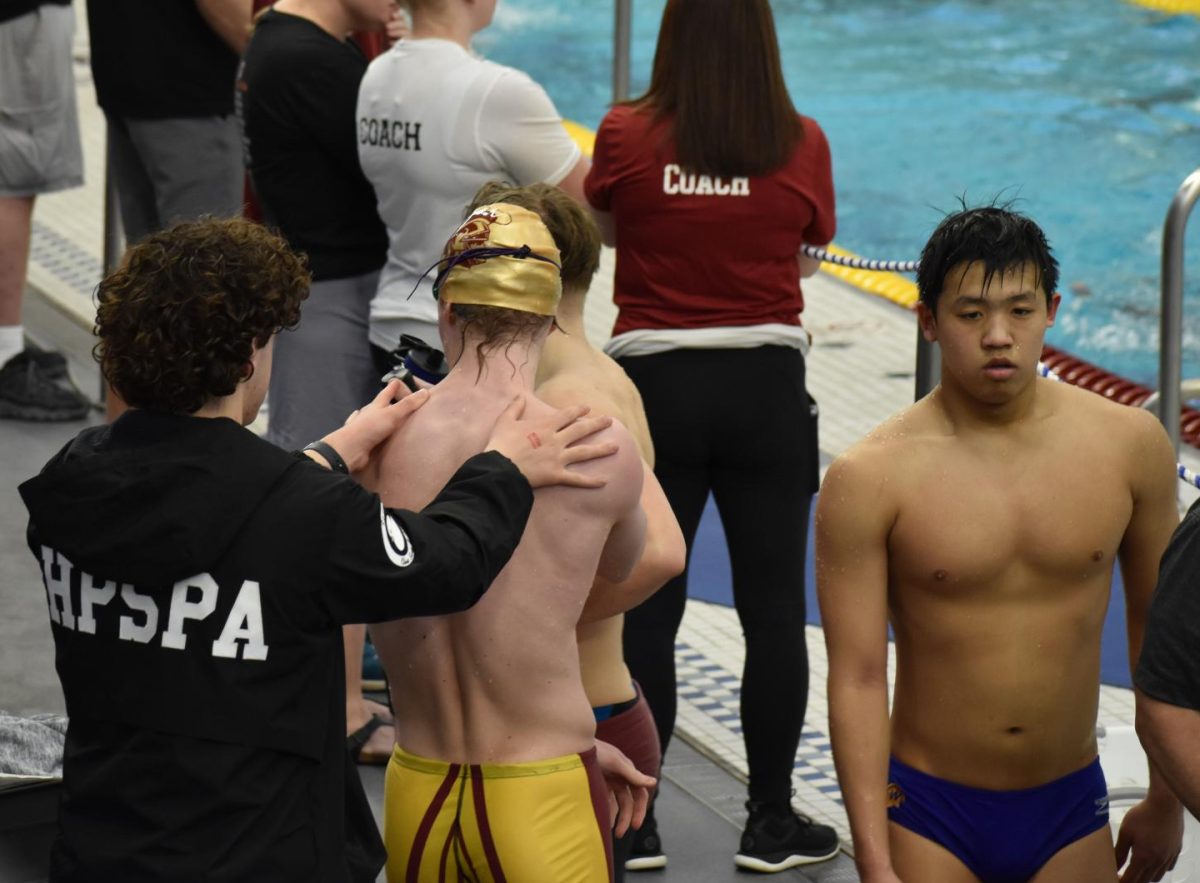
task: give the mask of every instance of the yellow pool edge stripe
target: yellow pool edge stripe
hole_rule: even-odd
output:
[[[850,268],[823,262],[822,270],[864,292],[881,297],[907,309],[913,309],[918,299],[916,284],[898,273]],[[592,157],[596,133],[581,124],[563,119],[563,126],[585,156]],[[858,257],[851,252],[831,244],[826,248],[830,253],[850,257]]]
[[[1171,14],[1188,14],[1200,16],[1200,0],[1127,0],[1135,5]]]

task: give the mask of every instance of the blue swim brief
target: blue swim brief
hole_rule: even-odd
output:
[[[1106,826],[1109,818],[1107,788],[1098,758],[1084,768],[1040,786],[1010,791],[987,790],[949,782],[912,768],[891,757],[887,792],[888,820],[946,848],[984,883],[1023,883],[1033,877],[1052,856],[1066,846]]]

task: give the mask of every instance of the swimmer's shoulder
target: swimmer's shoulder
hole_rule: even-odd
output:
[[[1067,383],[1039,379],[1053,398],[1056,413],[1072,428],[1072,435],[1076,437],[1083,433],[1101,442],[1131,451],[1157,448],[1164,444],[1170,447],[1165,430],[1156,416],[1146,409],[1115,402],[1102,395]]]
[[[588,406],[591,416],[608,416],[625,423],[624,409],[619,399],[606,384],[596,382],[595,376],[588,372],[569,370],[559,370],[537,386],[536,397],[555,409],[577,405]]]
[[[926,457],[927,446],[923,444],[932,433],[932,423],[923,404],[919,402],[888,418],[833,460],[822,482],[821,492],[832,491],[840,497],[869,501],[876,510],[899,506],[895,496],[904,493],[904,482],[921,472],[920,465]]]

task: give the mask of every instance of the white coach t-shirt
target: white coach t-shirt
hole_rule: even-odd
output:
[[[396,346],[401,332],[413,334],[437,346],[438,339],[431,273],[408,299],[419,277],[440,258],[443,246],[462,221],[465,208],[480,186],[495,179],[521,185],[539,182],[558,184],[578,162],[580,150],[563,128],[561,118],[543,89],[524,73],[477,57],[453,41],[430,38],[402,40],[371,63],[359,89],[356,121],[359,156],[364,173],[375,189],[379,213],[389,232],[389,253],[370,312],[370,342],[389,350]]]

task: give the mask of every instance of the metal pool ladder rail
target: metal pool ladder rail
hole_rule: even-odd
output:
[[[1171,203],[1165,219],[1163,237],[1161,295],[1159,391],[1157,413],[1167,432],[1177,456],[1180,449],[1180,422],[1182,367],[1182,325],[1184,258],[1184,236],[1189,215],[1200,194],[1200,169],[1196,169],[1184,180]]]

